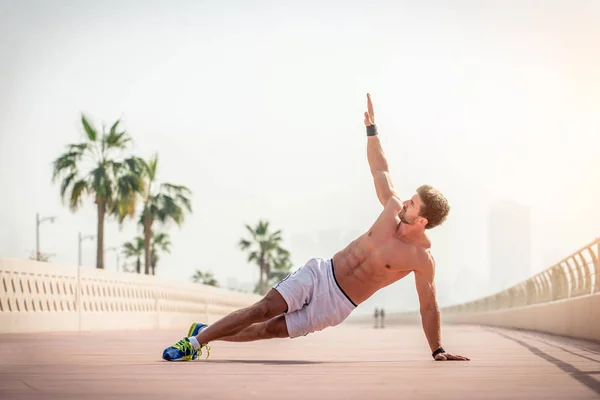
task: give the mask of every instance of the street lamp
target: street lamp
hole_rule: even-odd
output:
[[[112,251],[114,251],[116,255],[116,271],[119,272],[119,255],[118,248],[116,247],[110,247],[105,250],[105,252]]]
[[[82,257],[81,244],[83,240],[90,239],[94,239],[95,237],[95,235],[82,235],[80,231],[79,233],[78,252],[78,266],[81,266],[82,261]]]
[[[53,224],[56,218],[55,216],[47,217],[40,218],[40,217],[39,213],[36,213],[36,260],[40,262],[40,249],[39,230],[39,226],[44,222],[48,221]]]

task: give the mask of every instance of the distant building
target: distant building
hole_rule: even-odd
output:
[[[494,292],[500,291],[517,283],[524,280],[532,275],[531,244],[531,225],[530,208],[514,202],[505,201],[494,205],[490,211],[489,227],[490,251],[490,290]]]

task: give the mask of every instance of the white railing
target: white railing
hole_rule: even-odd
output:
[[[53,331],[66,330],[165,329],[185,327],[194,321],[211,322],[237,309],[245,307],[259,300],[260,296],[198,284],[173,282],[151,276],[113,272],[86,267],[76,267],[26,260],[0,259],[0,332]]]
[[[470,302],[443,308],[444,313],[463,313],[480,312],[520,307],[587,295],[600,292],[600,237],[549,268],[512,287],[495,294]]]

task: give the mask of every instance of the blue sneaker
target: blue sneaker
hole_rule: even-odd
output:
[[[187,337],[181,340],[172,346],[165,349],[163,353],[162,358],[168,361],[188,361],[195,360],[198,356],[198,351],[194,348],[192,344]]]
[[[208,325],[196,322],[190,326],[187,337],[194,337],[198,335],[202,329],[203,329],[209,326]],[[208,359],[210,355],[210,347],[206,342],[205,344],[201,344],[201,347],[197,351],[201,356],[202,352],[202,348],[205,348],[207,352],[207,356],[206,358]]]
[[[188,332],[188,336],[186,337],[190,337],[197,336],[201,329],[208,326],[208,325],[200,323],[194,322],[190,327],[189,331]]]

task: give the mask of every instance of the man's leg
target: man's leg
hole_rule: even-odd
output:
[[[233,342],[246,342],[266,339],[279,338],[287,338],[289,335],[284,315],[280,315],[267,321],[251,325],[243,330],[234,335],[223,337],[217,340]]]
[[[226,340],[222,338],[233,336],[241,332],[252,325],[269,320],[283,313],[287,310],[287,304],[279,292],[272,288],[269,293],[262,299],[258,302],[251,306],[231,313],[200,332],[196,338],[201,345],[217,340]]]

